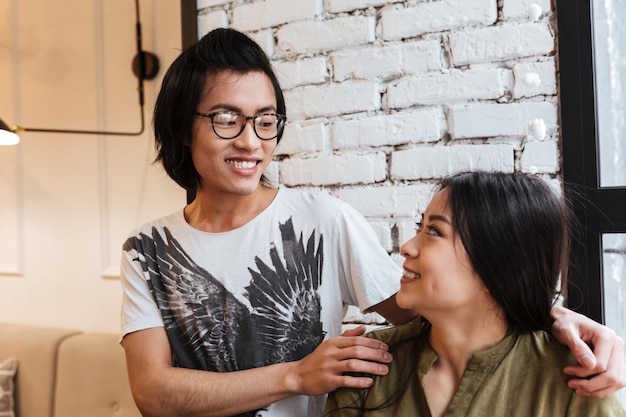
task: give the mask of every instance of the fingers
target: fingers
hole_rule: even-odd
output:
[[[567,367],[565,372],[568,374],[583,377],[603,373],[611,369],[619,369],[624,360],[623,357],[623,344],[620,344],[620,338],[611,330],[607,328],[594,334],[588,342],[593,346],[593,352],[590,346],[581,339],[573,338],[568,346],[580,365],[580,367],[573,366]]]
[[[392,356],[388,351],[388,346],[379,340],[358,336],[340,336],[328,340],[322,343],[308,356],[297,362],[295,369],[294,382],[297,392],[308,395],[316,395],[327,393],[340,387],[359,387],[363,388],[371,386],[373,382],[373,376],[385,375],[389,372],[386,364],[392,362]]]
[[[384,343],[378,340],[359,336],[353,337],[340,336],[329,340],[323,343],[332,346],[333,350],[328,351],[336,361],[344,361],[342,372],[368,372],[377,374],[381,371],[377,371],[372,367],[368,367],[364,370],[361,362],[365,361],[370,363],[375,362],[384,364],[392,362],[392,356],[388,351],[388,346]],[[355,367],[355,363],[360,365]]]
[[[372,386],[374,382],[374,378],[370,377],[360,377],[350,376],[344,375],[339,378],[337,382],[337,388],[341,387],[354,388],[367,388]]]
[[[576,377],[568,381],[568,385],[580,395],[602,398],[613,393],[626,386],[626,358],[624,358],[624,342],[622,338],[616,335],[614,331],[584,316],[561,307],[555,307],[550,311],[554,320],[551,333],[562,343],[568,346],[581,366],[569,366],[564,368],[564,373]]]
[[[605,347],[602,351],[599,347],[594,350],[594,352],[598,358],[598,362],[593,371],[588,368],[584,368],[577,366],[571,366],[564,368],[564,373],[578,377],[568,381],[568,386],[576,391],[579,395],[590,396],[598,398],[603,398],[613,393],[626,386],[626,365],[623,352],[623,339],[613,333],[613,339],[604,342]]]
[[[365,325],[360,325],[356,327],[351,329],[348,329],[342,333],[342,336],[360,336],[364,334],[366,329]]]
[[[597,364],[597,359],[591,349],[581,336],[580,331],[573,323],[565,324],[562,319],[561,319],[554,322],[552,328],[552,333],[557,339],[561,343],[567,346],[573,355],[582,367],[586,368],[592,372],[588,372],[587,376],[598,371],[593,372]],[[555,309],[553,309],[554,314]]]
[[[610,374],[604,373],[588,379],[572,379],[568,382],[568,386],[575,391],[578,395],[587,396],[598,398],[605,398],[625,386],[620,381]]]
[[[595,374],[606,371],[611,359],[612,352],[616,344],[616,334],[611,329],[596,322],[583,315],[571,311],[562,307],[553,307],[551,314],[555,320],[552,326],[552,333],[560,342],[568,347],[579,363],[582,367],[587,369],[587,375]],[[594,347],[593,352],[589,346],[590,345]]]
[[[386,350],[387,346],[378,342],[374,347],[370,346],[356,345],[339,348],[336,354],[336,360],[333,373],[337,376],[334,389],[341,387],[360,388],[365,388],[369,387],[373,384],[374,380],[372,376],[380,376],[385,375],[390,371],[385,364],[392,362],[392,355]]]
[[[596,358],[597,363],[594,369],[598,372],[605,372],[611,368],[610,363],[614,366],[624,368],[624,342],[614,331],[608,328],[604,328],[607,329],[591,341],[594,347],[593,352]]]
[[[568,366],[563,369],[563,372],[567,375],[568,375],[582,379],[585,379],[593,376],[599,373],[597,372],[592,371],[587,368],[580,366]]]
[[[336,370],[340,376],[337,381],[337,387],[364,388],[370,387],[373,383],[374,379],[368,375],[377,376],[386,375],[389,371],[386,365],[392,361],[393,357],[388,351],[388,345],[375,339],[360,337],[347,338],[343,337],[338,340],[331,339],[329,342],[336,343],[337,350],[335,354],[337,359]]]
[[[358,346],[361,346],[372,349],[378,349],[388,351],[388,346],[383,342],[379,340],[371,338],[359,336],[346,336],[345,334],[349,331],[345,331],[343,336],[336,337],[328,340],[322,343],[333,345],[338,348],[346,348]]]
[[[590,347],[580,339],[576,338],[571,339],[568,345],[573,355],[581,366],[585,374],[579,376],[588,376],[606,370],[606,359],[604,362],[604,369],[598,369],[599,358],[595,356]],[[598,350],[602,351],[603,349]]]

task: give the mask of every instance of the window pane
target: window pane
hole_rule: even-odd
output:
[[[596,82],[596,108],[598,125],[599,147],[600,187],[609,187],[626,186],[626,141],[624,135],[626,131],[626,25],[623,25],[623,18],[626,14],[626,1],[620,0],[593,0],[592,5],[593,17],[595,78]]]
[[[603,288],[606,325],[614,330],[622,337],[626,336],[626,238],[626,234],[610,233],[606,233],[602,235],[603,270],[603,278],[604,288]],[[626,401],[626,389],[622,389],[620,393],[623,400]]]

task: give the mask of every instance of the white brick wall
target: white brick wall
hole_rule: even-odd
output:
[[[342,50],[331,55],[334,81],[339,82],[349,79],[388,79],[405,74],[422,73],[440,69],[442,65],[442,49],[440,41],[435,40],[411,42],[380,47],[374,46],[366,46],[356,49],[350,49]]]
[[[260,2],[256,2],[249,4],[234,7],[233,12],[233,26],[239,30],[244,31],[253,31],[268,28],[295,21],[313,19],[322,11],[322,0],[298,0],[298,4],[295,8],[292,0],[267,0]]]
[[[437,106],[425,109],[410,112],[381,115],[337,121],[332,125],[333,148],[338,149],[371,147],[412,143],[434,142],[442,138],[445,133],[447,124],[443,110]]]
[[[503,15],[505,19],[514,19],[518,18],[523,19],[535,20],[545,13],[551,12],[551,0],[508,0],[504,2],[503,9]]]
[[[511,145],[503,144],[493,145],[464,145],[419,147],[406,150],[397,151],[392,154],[390,175],[392,179],[407,180],[434,179],[442,177],[461,170],[495,170],[509,172],[514,171],[514,150]]]
[[[283,89],[287,90],[302,85],[309,85],[322,84],[328,80],[329,75],[327,59],[323,57],[310,58],[300,59],[296,61],[287,61],[279,62],[274,65],[274,70]]]
[[[480,99],[491,100],[499,99],[512,89],[512,74],[510,70],[498,68],[478,68],[465,70],[454,69],[414,76],[402,79],[398,82],[389,86],[387,90],[387,104],[389,108],[404,108],[420,104],[448,104]]]
[[[415,217],[419,213],[425,209],[429,201],[431,186],[430,184],[415,184],[414,185],[378,186],[366,186],[358,188],[340,189],[336,192],[336,196],[345,201],[351,204],[361,212],[365,217],[375,217],[386,218],[390,216],[409,217]]]
[[[550,54],[554,49],[554,39],[548,23],[533,23],[513,24],[505,26],[499,26],[476,29],[453,33],[449,37],[450,45],[451,65],[460,66],[477,63],[507,61],[529,56],[538,56]]]
[[[324,21],[300,21],[287,24],[277,29],[276,35],[279,48],[286,52],[301,54],[332,50],[370,43],[375,40],[375,17],[351,16],[349,17],[340,17]]]
[[[514,87],[514,98],[530,97],[542,95],[551,96],[557,96],[556,64],[554,58],[549,58],[544,61],[538,61],[520,63],[515,65],[513,70],[515,82]]]
[[[281,182],[287,186],[306,185],[319,186],[341,184],[369,184],[386,180],[387,175],[386,158],[383,152],[361,154],[351,153],[336,155],[320,154],[310,158],[303,159],[289,158],[282,161],[280,165]]]
[[[314,153],[330,149],[329,140],[329,130],[327,120],[321,119],[315,119],[317,120],[299,123],[287,123],[284,133],[275,153],[276,155],[293,156],[300,153]]]
[[[336,114],[346,114],[379,110],[381,106],[381,97],[378,84],[364,81],[347,81],[343,83],[320,86],[309,86],[292,90],[285,92],[285,98],[290,118],[297,120],[320,117]]]
[[[388,4],[397,3],[401,3],[400,0],[395,1],[381,0],[326,0],[326,4],[329,12],[336,13],[354,11],[354,10],[368,8],[372,6],[383,6]]]
[[[467,138],[509,136],[523,136],[529,134],[529,123],[535,119],[543,120],[547,130],[554,132],[558,121],[556,107],[550,102],[524,102],[522,103],[496,104],[467,104],[451,107],[450,112],[450,134],[454,139]]]
[[[210,27],[214,28],[223,27],[228,27],[228,16],[225,10],[218,10],[217,11],[203,14],[198,17],[198,36],[201,36],[204,32],[199,28]]]
[[[413,2],[401,2],[407,4],[383,10],[381,19],[382,31],[382,39],[387,40],[395,40],[433,33],[464,28],[479,25],[489,25],[495,23],[497,16],[497,0],[443,0],[435,2],[421,2],[413,6],[409,5]]]
[[[225,5],[231,3],[231,1],[229,0],[197,0],[196,3],[199,10],[203,9],[208,7]]]
[[[271,168],[271,177],[279,177],[282,185],[330,193],[349,203],[367,217],[382,244],[399,262],[398,247],[413,235],[415,222],[430,200],[433,180],[462,169],[477,169],[537,172],[558,185],[561,180],[560,165],[556,54],[555,16],[549,0],[450,0],[426,1],[403,0],[298,0],[298,7],[293,7],[293,0],[198,0],[199,34],[216,27],[233,27],[248,33],[269,54],[285,93],[289,121]]]

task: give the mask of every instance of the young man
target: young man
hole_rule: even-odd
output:
[[[122,264],[123,307],[122,336],[134,398],[143,416],[322,416],[325,394],[339,387],[369,387],[373,379],[347,376],[346,371],[383,375],[391,358],[385,344],[361,337],[362,328],[340,334],[345,304],[357,305],[362,311],[376,311],[393,323],[405,322],[415,314],[399,309],[394,301],[401,271],[380,246],[366,221],[351,207],[334,198],[264,185],[262,174],[271,161],[286,120],[284,98],[268,59],[257,44],[237,31],[218,28],[179,56],[167,72],[155,107],[154,122],[158,158],[169,175],[182,187],[196,190],[196,199],[182,210],[138,228],[125,243]],[[592,380],[577,380],[581,391],[612,392],[624,385],[624,361],[619,338],[609,330],[578,315],[555,310],[566,318],[557,321],[561,341],[568,344],[579,360],[585,355],[590,361],[589,370],[575,369],[580,377],[604,371],[610,357],[611,369]],[[599,350],[598,362],[577,334],[588,331]]]

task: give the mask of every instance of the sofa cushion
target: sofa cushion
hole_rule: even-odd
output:
[[[0,363],[0,417],[14,417],[14,379],[18,364],[17,358],[11,357]]]

